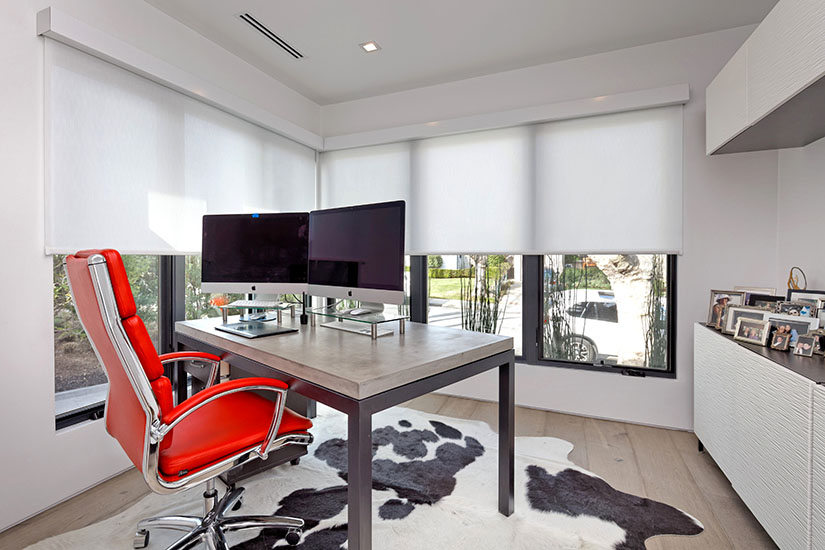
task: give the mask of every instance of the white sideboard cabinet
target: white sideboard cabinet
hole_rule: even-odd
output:
[[[694,422],[696,435],[729,480],[735,490],[782,550],[825,550],[825,390],[821,384],[825,379],[825,361],[820,357],[804,358],[762,347],[741,344],[715,330],[696,323],[694,331]]]

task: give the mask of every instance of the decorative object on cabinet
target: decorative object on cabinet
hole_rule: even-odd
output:
[[[776,295],[776,288],[764,287],[734,286],[734,291],[741,291],[747,294],[757,294],[768,295],[772,296]]]
[[[807,334],[819,327],[819,318],[802,317],[778,314],[773,314],[768,316],[768,321],[770,322],[773,329],[791,334],[791,344],[795,344],[799,336]]]
[[[788,280],[788,287],[789,291],[791,290],[803,290],[803,291],[807,289],[807,278],[804,272],[800,267],[795,266],[790,269]],[[802,287],[799,286],[799,279],[800,275],[802,277],[803,283]],[[791,293],[789,292],[788,299],[791,300]]]
[[[757,320],[763,320],[773,312],[770,309],[747,306],[740,306],[729,305],[726,309],[724,316],[724,324],[722,328],[723,333],[735,335],[738,319],[743,318]]]
[[[809,303],[820,309],[822,308],[822,303],[825,302],[825,290],[814,290],[792,289],[788,289],[786,298],[788,301]]]
[[[794,351],[794,355],[810,357],[814,354],[815,338],[812,336],[800,336],[797,341],[796,346]]]
[[[744,301],[745,293],[738,291],[716,290],[711,290],[709,307],[707,325],[721,330],[723,326],[725,311],[727,306],[732,305],[743,305]]]
[[[770,347],[775,350],[783,351],[787,351],[789,347],[790,341],[790,334],[785,332],[781,332],[777,330],[774,331]]]
[[[740,341],[761,346],[765,346],[770,332],[770,324],[768,321],[742,318],[740,318],[737,323],[734,338]]]
[[[783,302],[778,302],[776,312],[782,314],[803,317],[816,317],[817,310],[816,306],[805,302],[785,301]]]
[[[814,354],[821,355],[825,355],[825,332],[821,329],[812,332],[807,336],[812,336],[814,339]]]
[[[779,296],[766,294],[746,293],[746,299],[745,304],[749,306],[765,307],[775,311],[777,302],[784,301],[784,296]]]

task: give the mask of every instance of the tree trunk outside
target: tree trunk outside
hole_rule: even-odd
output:
[[[595,255],[589,257],[605,275],[609,281],[614,292],[619,321],[620,341],[618,362],[623,365],[634,366],[645,366],[645,318],[647,314],[647,300],[653,265],[652,255]]]

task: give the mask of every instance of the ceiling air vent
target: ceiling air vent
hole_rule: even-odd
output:
[[[276,44],[293,57],[297,59],[303,58],[302,54],[280,37],[273,32],[249,13],[245,13],[241,13],[238,17],[258,32]]]

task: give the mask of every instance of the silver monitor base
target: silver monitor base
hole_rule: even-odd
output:
[[[364,323],[345,321],[332,321],[334,322],[323,323],[319,326],[367,336],[375,338],[391,335],[394,331],[390,329],[382,328],[378,328],[378,325],[373,325]]]

